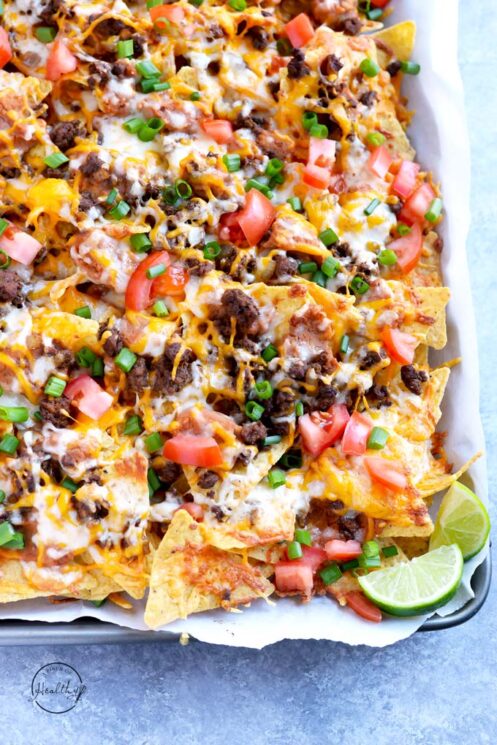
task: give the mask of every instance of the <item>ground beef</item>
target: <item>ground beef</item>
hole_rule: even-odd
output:
[[[153,387],[155,391],[163,394],[170,395],[178,392],[193,380],[192,369],[192,364],[197,358],[191,349],[185,349],[182,353],[180,360],[176,368],[174,379],[172,376],[176,358],[181,348],[181,344],[177,342],[167,345],[162,357],[156,364],[156,373]]]
[[[220,254],[216,259],[215,265],[217,269],[222,272],[229,273],[231,269],[231,267],[237,256],[237,252],[235,247],[231,245],[222,245]]]
[[[89,192],[82,192],[80,196],[79,205],[79,210],[86,213],[87,212],[94,207],[99,206],[98,200],[93,197]]]
[[[89,66],[89,72],[91,73],[91,77],[89,79],[89,84],[91,85],[96,83],[95,78],[92,76],[97,76],[101,84],[105,84],[109,80],[111,76],[111,65],[108,63],[100,60],[96,60],[91,62]]]
[[[221,67],[220,62],[216,60],[213,60],[208,64],[206,69],[209,74],[213,76],[217,76],[219,74]]]
[[[222,509],[217,505],[213,505],[211,508],[211,511],[215,518],[220,522],[224,517],[224,513]]]
[[[241,423],[243,417],[240,408],[238,404],[235,400],[226,398],[227,399],[221,399],[215,402],[213,406],[214,411],[224,414],[229,417],[233,419],[237,424]]]
[[[23,289],[24,285],[22,281],[14,271],[9,270],[0,271],[0,302],[9,302],[16,307],[21,307],[24,302],[24,298]]]
[[[249,37],[254,48],[260,51],[266,50],[269,42],[267,32],[260,26],[256,25],[251,28],[247,33],[248,38]]]
[[[333,244],[331,248],[332,255],[338,258],[345,258],[351,256],[351,251],[349,243],[345,242],[338,242]]]
[[[213,471],[208,470],[203,472],[199,478],[197,483],[200,488],[205,489],[210,489],[216,484],[219,479],[219,477],[217,473]]]
[[[133,367],[127,374],[125,379],[126,383],[126,387],[124,393],[124,398],[126,402],[130,403],[134,402],[136,395],[142,394],[148,384],[148,371],[145,360],[144,358],[139,357]]]
[[[39,19],[46,24],[51,24],[53,17],[59,9],[61,4],[61,0],[48,0],[48,2],[45,2],[43,10],[37,15]]]
[[[343,68],[343,64],[339,58],[335,54],[330,54],[325,57],[322,61],[320,65],[320,70],[323,75],[328,76],[333,73],[337,73]]]
[[[48,167],[43,170],[43,174],[44,178],[63,179],[67,179],[68,172],[67,171],[67,163],[57,168]]]
[[[338,527],[343,537],[350,540],[354,540],[359,532],[362,528],[362,521],[360,513],[353,517],[349,516],[340,516],[338,519]]]
[[[293,410],[294,406],[295,397],[292,391],[277,390],[274,394],[271,400],[271,413],[276,416],[281,416],[289,414]]]
[[[368,350],[363,354],[360,366],[360,370],[367,370],[380,362],[381,362],[382,356],[377,352],[373,350]]]
[[[358,34],[362,28],[362,24],[360,19],[353,13],[349,13],[342,16],[339,23],[335,29],[339,31],[343,31],[347,35],[354,36]]]
[[[192,276],[203,276],[210,271],[214,269],[215,265],[210,261],[206,261],[200,260],[196,258],[187,258],[185,262],[188,272]]]
[[[288,64],[287,69],[288,73],[288,77],[292,79],[299,79],[310,74],[310,69],[305,62],[305,56],[302,50],[296,49],[293,53],[293,55]]]
[[[51,397],[46,397],[41,400],[40,405],[40,413],[44,421],[52,423],[56,427],[63,428],[68,426],[72,423],[72,419],[69,415],[69,410],[70,402],[68,398],[63,396],[57,398]]]
[[[114,36],[119,34],[127,26],[124,22],[118,19],[114,18],[108,18],[103,21],[95,28],[95,32],[102,38],[106,38],[110,36]]]
[[[288,372],[289,376],[295,380],[301,381],[305,379],[308,367],[308,365],[301,361],[296,361],[289,366]]]
[[[221,304],[213,308],[211,315],[224,339],[229,339],[231,335],[232,323],[233,317],[236,322],[237,336],[244,337],[249,333],[254,333],[256,330],[256,325],[259,318],[259,311],[257,306],[253,299],[241,290],[231,289],[225,291],[221,299]]]
[[[183,475],[182,467],[178,464],[171,462],[167,462],[163,465],[158,466],[154,464],[154,469],[158,477],[167,489]]]
[[[112,65],[111,71],[113,75],[119,79],[122,79],[128,77],[132,77],[134,74],[134,68],[133,64],[128,60],[119,60]]]
[[[323,350],[312,358],[310,361],[309,366],[313,368],[317,375],[327,375],[334,371],[336,366],[336,362],[332,352],[330,351]]]
[[[85,161],[81,167],[81,171],[83,175],[88,177],[93,175],[101,169],[104,164],[102,160],[98,156],[96,152],[91,152],[88,156]]]
[[[113,328],[104,343],[103,348],[106,354],[111,357],[115,357],[122,349],[124,345],[122,339],[118,330]]]
[[[369,90],[360,96],[359,100],[363,105],[367,107],[371,107],[377,99],[377,95],[375,91]]]
[[[383,406],[388,407],[392,405],[392,401],[391,401],[387,387],[382,385],[373,385],[366,393],[366,397],[370,406],[377,408],[381,408]]]
[[[330,408],[334,404],[337,394],[337,390],[331,385],[320,383],[317,395],[315,401],[316,405],[316,409],[320,411],[324,411]]]
[[[21,171],[19,168],[11,167],[4,167],[0,166],[0,175],[7,179],[12,179],[20,177]]]
[[[54,482],[59,483],[63,478],[63,472],[60,464],[58,460],[53,457],[51,457],[42,463],[42,468],[45,473],[51,477]]]
[[[396,76],[401,69],[401,62],[398,60],[394,60],[386,67],[387,71],[392,77]]]
[[[109,512],[109,507],[107,503],[90,500],[80,500],[74,494],[71,498],[71,505],[77,514],[79,521],[83,523],[98,521],[108,516]]]
[[[60,150],[64,152],[68,149],[75,146],[75,136],[83,137],[85,134],[85,129],[82,123],[78,120],[74,120],[70,121],[63,121],[55,123],[50,129],[50,137],[52,141]]]
[[[428,374],[422,370],[418,370],[412,365],[406,365],[401,367],[401,379],[407,389],[416,395],[421,395],[422,391],[422,384],[428,380]]]
[[[283,254],[277,254],[273,259],[275,266],[271,279],[274,280],[280,280],[288,278],[296,274],[298,267],[298,262],[294,259]]]
[[[248,445],[254,445],[266,437],[267,433],[266,426],[261,422],[250,422],[243,425],[241,430],[240,437],[241,441]]]
[[[290,429],[290,425],[288,421],[276,421],[272,420],[268,425],[271,434],[275,434],[285,438],[289,433]]]

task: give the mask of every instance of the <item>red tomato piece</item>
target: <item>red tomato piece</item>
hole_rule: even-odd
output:
[[[155,280],[147,278],[147,270],[159,264],[164,264],[167,268],[171,262],[167,251],[158,251],[150,254],[137,266],[128,283],[125,295],[125,307],[130,310],[139,311],[146,309],[151,300],[152,288]]]
[[[41,243],[29,234],[9,226],[0,238],[0,249],[12,259],[24,265],[30,265],[42,247]]]
[[[206,134],[213,139],[219,144],[225,144],[229,142],[233,135],[233,130],[231,122],[223,119],[214,119],[210,120],[204,120],[201,125]]]
[[[372,151],[367,164],[368,169],[375,175],[382,179],[384,179],[392,164],[393,160],[392,156],[384,145],[377,147]]]
[[[113,397],[108,393],[102,389],[100,385],[87,374],[83,374],[72,380],[68,383],[64,391],[64,395],[75,404],[80,411],[92,419],[97,420],[113,405]]]
[[[347,424],[350,419],[350,415],[345,404],[334,404],[327,410],[327,416],[332,418],[330,422],[324,424],[324,428],[330,437],[332,442],[336,442],[340,438],[344,431]]]
[[[342,440],[342,449],[345,455],[361,455],[365,452],[368,438],[373,426],[370,420],[366,417],[358,412],[354,412],[347,423]]]
[[[191,465],[199,467],[204,467],[217,466],[222,464],[222,454],[219,445],[213,437],[199,435],[185,434],[183,435],[179,434],[166,441],[163,451],[164,457],[171,461],[185,465]]]
[[[244,208],[237,213],[237,221],[245,236],[250,246],[256,246],[261,239],[271,226],[276,216],[276,210],[274,206],[268,198],[256,189],[251,189],[247,194]]]
[[[425,215],[435,197],[435,192],[428,183],[424,183],[411,195],[404,205],[399,215],[399,219],[410,224],[419,221],[423,222],[425,219]]]
[[[275,567],[275,581],[276,589],[282,593],[293,592],[300,592],[307,596],[311,594],[313,586],[313,576],[312,569],[308,566],[302,565],[295,561],[281,561]]]
[[[336,404],[331,407],[328,412],[315,412],[299,417],[299,428],[305,450],[315,457],[319,456],[323,451],[337,441],[342,434],[350,417],[349,416],[346,406],[342,404]]]
[[[379,608],[372,603],[361,591],[353,591],[346,594],[345,597],[347,604],[355,613],[366,620],[377,623],[382,621],[382,614]]]
[[[198,522],[202,522],[203,520],[204,514],[202,506],[193,502],[188,502],[190,503],[185,503],[178,508],[175,513],[180,510],[184,510],[188,512],[192,518]]]
[[[244,234],[238,222],[238,217],[239,212],[232,212],[230,213],[224,213],[219,220],[219,225],[218,234],[220,239],[224,241],[228,241],[237,245],[244,243],[246,243]]]
[[[7,33],[4,28],[0,28],[0,69],[2,68],[9,62],[12,57],[12,51]]]
[[[299,559],[293,561],[310,567],[315,574],[316,572],[323,562],[327,560],[327,554],[325,550],[321,548],[312,546],[311,547],[302,545],[303,556]]]
[[[362,547],[360,542],[355,540],[345,540],[332,539],[325,544],[325,551],[329,560],[340,561],[347,561],[356,558],[362,554]]]
[[[152,22],[159,28],[167,28],[167,21],[178,24],[184,19],[185,15],[184,9],[177,5],[172,4],[170,5],[160,5],[152,7],[149,10]]]
[[[303,181],[307,185],[317,189],[324,189],[328,188],[330,181],[330,172],[328,168],[324,168],[313,164],[307,164],[304,170]]]
[[[184,290],[189,278],[188,272],[182,267],[178,265],[173,265],[168,267],[165,273],[153,280],[151,293],[153,297],[161,296],[180,297],[184,297]]]
[[[416,347],[418,343],[416,337],[391,327],[386,326],[382,330],[381,337],[382,342],[391,358],[403,365],[407,365],[413,362]]]
[[[409,272],[418,264],[422,252],[423,242],[422,230],[419,223],[414,223],[410,233],[395,240],[388,245],[388,248],[394,251],[397,256],[397,264],[405,274]]]
[[[308,16],[304,13],[301,13],[295,17],[288,23],[284,27],[287,36],[294,48],[300,48],[309,42],[313,37],[315,32],[312,24]]]
[[[408,485],[408,480],[403,466],[400,464],[391,460],[388,460],[380,456],[365,456],[364,461],[367,470],[372,479],[384,486],[394,491],[404,491]]]
[[[46,78],[51,81],[56,81],[64,74],[72,72],[77,69],[78,60],[61,39],[56,39],[53,44],[48,55],[46,66]]]
[[[308,165],[315,165],[324,168],[330,168],[334,165],[336,150],[336,142],[331,140],[314,137],[310,137],[309,148]]]
[[[392,185],[393,192],[404,199],[406,199],[414,190],[416,186],[416,182],[420,167],[417,163],[410,161],[403,160],[396,175]]]
[[[384,8],[391,1],[389,0],[371,0],[371,5],[378,8]]]

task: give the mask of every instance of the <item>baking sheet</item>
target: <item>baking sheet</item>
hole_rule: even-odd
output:
[[[404,84],[412,108],[418,112],[409,133],[418,153],[417,160],[441,182],[446,213],[441,232],[445,244],[443,254],[444,279],[453,295],[448,308],[448,346],[431,358],[435,364],[463,355],[462,364],[453,369],[443,406],[444,412],[440,428],[448,431],[447,452],[456,469],[484,446],[479,410],[479,383],[475,327],[465,247],[469,224],[469,199],[470,177],[469,141],[464,118],[463,94],[457,59],[458,0],[398,0],[388,25],[407,19],[414,19],[419,27],[414,59],[422,65],[421,76],[408,78]],[[427,616],[403,619],[386,618],[381,624],[371,624],[326,598],[317,598],[305,606],[290,598],[273,603],[255,602],[250,608],[228,613],[220,610],[196,615],[168,626],[168,631],[148,632],[157,637],[173,632],[186,632],[204,642],[259,648],[283,639],[323,639],[382,647],[411,635],[423,624]],[[82,601],[53,606],[45,599],[4,605],[0,609],[0,618],[52,622],[71,621],[86,615],[134,629],[146,629],[143,620],[143,603],[136,603],[133,613],[107,604],[100,609]],[[473,596],[470,580],[475,568],[485,559],[488,547],[465,565],[463,582],[455,598],[437,613],[447,615],[461,607]],[[487,502],[486,462],[481,458],[472,467],[464,480]]]

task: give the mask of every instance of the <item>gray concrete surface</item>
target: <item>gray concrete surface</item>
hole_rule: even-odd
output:
[[[493,742],[497,731],[497,598],[493,591],[479,616],[464,626],[437,634],[420,634],[390,649],[374,650],[324,642],[284,642],[260,652],[192,645],[149,645],[1,649],[0,720],[4,737],[12,745],[20,743],[126,743],[154,745],[160,743],[250,743],[256,745],[270,743],[334,743],[345,745],[380,743],[469,745]],[[497,483],[495,460],[497,435],[496,336],[497,299],[496,262],[497,227],[496,148],[497,92],[497,19],[493,0],[475,0],[461,3],[460,59],[466,87],[467,105],[473,152],[473,224],[468,247],[478,324],[482,379],[482,409],[489,454],[491,496],[495,495]],[[72,712],[59,715],[45,713],[29,701],[31,680],[40,666],[58,659],[76,667],[88,689]]]

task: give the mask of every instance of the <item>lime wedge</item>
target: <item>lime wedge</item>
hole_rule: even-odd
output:
[[[463,568],[463,556],[456,543],[449,546],[442,546],[410,561],[370,573],[359,578],[359,582],[366,596],[379,607],[392,615],[399,616],[418,615],[435,610],[450,600],[457,590],[461,580]]]
[[[457,543],[461,550],[464,560],[467,560],[475,555],[482,549],[486,542],[490,531],[490,521],[488,513],[484,505],[476,495],[467,487],[456,481],[452,485],[443,498],[430,542],[430,550],[435,549],[442,545]]]

